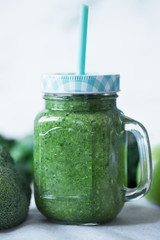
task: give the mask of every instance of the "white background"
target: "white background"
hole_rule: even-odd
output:
[[[92,0],[88,1],[72,0],[0,0],[0,132],[9,137],[15,137],[19,138],[33,132],[33,123],[35,116],[43,107],[42,95],[40,91],[40,77],[42,73],[61,72],[76,72],[77,68],[78,38],[78,24],[80,3],[87,3],[89,6],[89,16],[86,67],[86,72],[108,73],[109,74],[116,73],[121,75],[121,91],[119,95],[118,104],[119,108],[127,115],[139,121],[144,124],[148,131],[152,145],[160,143],[160,77],[159,73],[160,65],[160,0]]]

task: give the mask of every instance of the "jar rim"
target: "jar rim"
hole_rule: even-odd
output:
[[[82,94],[84,95],[80,94],[81,95],[75,94],[46,94],[46,92],[43,96],[44,101],[45,100],[52,101],[83,101],[81,100],[86,101],[84,100],[89,101],[99,101],[97,100],[104,101],[114,99],[115,99],[119,96],[118,95],[117,93],[111,94]]]

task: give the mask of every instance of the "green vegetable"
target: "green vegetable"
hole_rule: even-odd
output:
[[[1,135],[0,136],[0,146],[4,146],[5,147],[9,150],[13,147],[16,141],[15,139],[9,139]]]
[[[17,225],[24,221],[27,216],[30,202],[31,193],[30,184],[27,176],[25,171],[20,168],[15,165],[13,160],[8,152],[4,147],[0,146],[0,229],[6,229]]]
[[[16,164],[17,164],[24,168],[25,170],[30,172],[32,176],[33,168],[33,137],[34,136],[30,135],[20,140],[15,142],[15,143],[10,150],[10,153],[14,160]]]
[[[1,146],[0,147],[0,167],[3,167],[1,166],[6,167],[10,167],[8,166],[13,167],[14,166],[14,162],[8,151],[3,150],[5,149],[5,148]]]
[[[33,172],[33,136],[31,135],[29,135],[17,141],[18,140],[12,139],[8,139],[5,137],[1,135],[0,136],[0,146],[2,146],[6,147],[9,152],[14,160],[14,161],[18,167],[19,167],[26,171],[27,174],[31,181],[32,178]]]

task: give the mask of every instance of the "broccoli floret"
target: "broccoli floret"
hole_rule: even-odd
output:
[[[30,179],[30,181],[32,181],[33,175],[33,136],[31,135],[29,135],[19,140],[13,139],[8,139],[5,137],[1,135],[0,136],[0,146],[6,147],[9,152],[13,158],[14,162],[14,163],[27,172],[28,176]],[[0,151],[1,153],[1,149]]]
[[[14,161],[7,150],[6,149],[5,147],[1,146],[0,147],[0,166],[9,167],[7,166],[14,165]]]
[[[7,148],[10,153],[10,149],[15,145],[16,140],[14,139],[9,139],[4,136],[0,135],[0,146],[3,146]]]
[[[30,174],[23,169],[18,166],[16,166],[15,172],[17,176],[16,179],[18,181],[17,184],[20,183],[21,190],[25,192],[30,203],[31,194],[30,181],[31,181],[30,176]]]
[[[9,154],[6,149],[1,147],[0,150],[0,229],[6,229],[17,225],[24,221],[27,216],[30,202],[31,192],[30,185],[27,177],[25,172],[21,169],[19,168],[17,169],[15,164],[14,164],[13,160]]]

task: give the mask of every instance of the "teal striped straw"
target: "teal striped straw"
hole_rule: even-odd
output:
[[[83,75],[85,74],[85,65],[86,49],[87,35],[87,31],[88,15],[88,6],[86,5],[81,5],[80,23],[80,38],[79,45],[80,43],[79,49],[78,70],[78,74]]]

